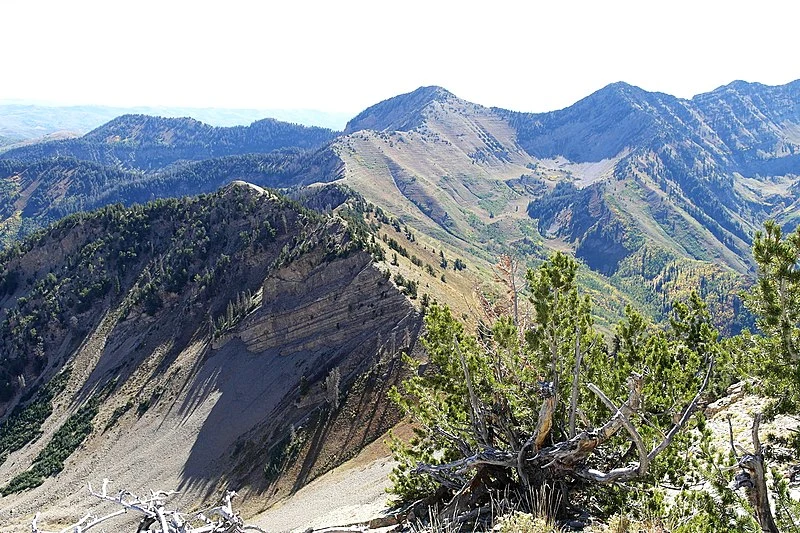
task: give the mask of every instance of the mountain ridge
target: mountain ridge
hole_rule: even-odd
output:
[[[274,188],[299,186],[317,182],[329,182],[339,178],[342,164],[328,151],[307,152],[290,150],[263,154],[245,154],[195,161],[147,174],[137,171],[106,166],[96,162],[67,158],[44,159],[29,163],[0,160],[0,185],[4,186],[5,193],[0,199],[0,243],[7,245],[14,240],[72,213],[99,208],[112,203],[128,204],[143,203],[160,198],[210,193],[233,180],[246,180],[260,186]]]
[[[122,115],[76,139],[57,140],[10,149],[0,154],[0,159],[31,162],[36,160],[55,157],[69,157],[133,170],[156,171],[181,161],[201,160],[216,157],[254,153],[264,153],[285,148],[316,149],[335,138],[336,132],[322,128],[301,126],[277,121],[273,119],[262,119],[247,126],[213,127],[191,118],[167,118],[142,115]]]
[[[65,105],[10,102],[0,102],[0,136],[6,136],[20,140],[30,140],[62,131],[73,131],[79,135],[84,134],[119,116],[126,114],[144,114],[152,116],[180,117],[189,116],[213,126],[227,126],[246,125],[263,118],[270,117],[285,122],[326,128],[338,131],[342,130],[347,120],[352,118],[352,113],[330,112],[300,109],[243,109],[152,106],[119,107],[95,105]]]
[[[277,500],[341,462],[386,431],[399,417],[387,400],[387,392],[400,376],[400,351],[414,353],[422,318],[409,301],[374,265],[365,237],[338,217],[312,212],[283,197],[243,182],[234,182],[209,195],[124,208],[117,205],[67,218],[1,254],[0,339],[4,346],[0,371],[0,409],[6,422],[0,428],[0,473],[3,508],[15,508],[14,518],[42,510],[44,521],[55,521],[75,506],[84,506],[83,495],[68,488],[106,477],[138,494],[155,485],[180,488],[179,505],[196,506],[233,484],[246,497]],[[87,432],[54,472],[37,470],[36,457],[81,408],[96,405]],[[29,411],[14,419],[20,408],[47,403],[39,395],[56,375],[58,400],[33,424]]]

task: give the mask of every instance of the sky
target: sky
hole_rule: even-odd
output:
[[[638,1],[500,0],[477,2],[433,0],[367,1],[150,0],[4,0],[0,6],[3,28],[0,37],[0,101],[127,106],[163,106],[314,110],[355,113],[375,103],[424,85],[440,85],[462,98],[484,105],[536,112],[563,108],[617,80],[686,98],[740,79],[776,86],[800,78],[796,29],[800,5],[790,1],[747,2],[707,0]]]

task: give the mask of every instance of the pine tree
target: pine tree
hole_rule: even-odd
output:
[[[511,316],[503,316],[478,336],[468,334],[448,309],[433,304],[426,315],[426,333],[422,341],[430,358],[426,373],[417,373],[392,391],[392,397],[417,425],[416,437],[409,443],[394,442],[393,447],[398,466],[392,474],[394,495],[407,501],[435,494],[444,505],[441,516],[449,521],[460,521],[494,497],[525,501],[533,494],[551,493],[552,513],[566,512],[572,500],[602,497],[592,488],[628,481],[668,477],[679,481],[684,472],[674,448],[688,446],[689,439],[678,434],[688,423],[711,379],[711,364],[718,352],[717,337],[703,304],[696,297],[690,305],[678,306],[670,331],[657,330],[630,309],[626,320],[618,328],[617,349],[610,354],[591,319],[591,301],[577,291],[577,262],[559,252],[527,275],[534,317],[522,339]],[[606,490],[605,502],[619,506],[625,494]]]
[[[753,370],[763,377],[764,392],[777,400],[770,411],[797,413],[800,406],[800,318],[800,228],[784,238],[780,227],[773,221],[767,221],[763,231],[756,234],[753,246],[753,254],[758,267],[757,281],[751,292],[743,295],[746,307],[757,316],[757,324],[763,335],[757,338],[755,349],[751,351]],[[800,452],[800,439],[796,439],[795,446]]]

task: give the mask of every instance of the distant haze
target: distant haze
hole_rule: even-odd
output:
[[[246,109],[316,109],[354,114],[373,103],[424,85],[439,85],[472,102],[524,111],[546,111],[563,108],[609,83],[620,81],[686,98],[739,79],[773,85],[800,78],[793,56],[799,7],[793,3],[771,0],[754,3],[676,0],[669,2],[608,1],[520,2],[501,0],[476,7],[462,2],[409,0],[399,3],[358,1],[254,2],[239,0],[211,3],[182,0],[125,2],[77,0],[71,2],[9,0],[3,4],[3,82],[0,86],[0,100],[19,99],[73,104]]]
[[[191,117],[213,126],[225,126],[248,125],[257,120],[268,118],[310,126],[320,126],[339,131],[343,129],[347,121],[352,117],[346,113],[333,113],[309,110],[275,110],[154,107],[61,106],[28,105],[16,104],[4,105],[0,102],[0,138],[5,137],[9,142],[36,138],[59,132],[83,134],[123,114],[143,114],[168,117]]]

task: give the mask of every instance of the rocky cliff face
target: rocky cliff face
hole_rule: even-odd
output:
[[[44,476],[42,485],[19,493],[5,491],[1,508],[15,511],[15,518],[44,509],[43,523],[74,517],[74,505],[85,508],[84,484],[110,478],[116,486],[143,493],[151,488],[180,489],[182,506],[210,499],[229,486],[241,491],[250,507],[257,508],[340,463],[394,424],[398,414],[387,405],[385,393],[400,373],[399,352],[415,350],[422,318],[403,295],[381,273],[339,220],[315,214],[242,182],[208,197],[145,208],[140,216],[152,231],[129,263],[116,263],[116,241],[128,226],[123,222],[106,245],[110,253],[93,256],[94,272],[81,275],[69,267],[90,247],[112,213],[102,213],[71,227],[61,225],[3,259],[21,273],[21,283],[3,300],[5,321],[16,324],[22,293],[35,304],[24,308],[25,314],[40,309],[51,293],[38,280],[52,273],[65,298],[80,298],[81,289],[68,290],[71,277],[85,283],[112,273],[110,292],[95,297],[85,311],[74,315],[82,334],[69,331],[73,310],[64,309],[65,326],[57,312],[38,346],[46,365],[19,361],[24,383],[4,405],[19,411],[39,399],[43,388],[62,369],[70,370],[35,438],[1,452],[0,479],[12,481],[35,469],[36,458],[78,411],[103,394],[84,441],[66,459],[58,476]],[[174,262],[190,244],[195,247],[187,263]],[[201,234],[215,231],[214,239],[205,242]],[[131,213],[119,211],[120,220],[131,219]],[[6,410],[6,422],[15,418]]]

